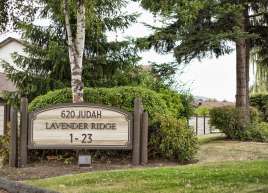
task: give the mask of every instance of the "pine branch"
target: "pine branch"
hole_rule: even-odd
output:
[[[247,17],[249,18],[257,17],[268,14],[268,12],[261,12],[256,14],[250,15]]]

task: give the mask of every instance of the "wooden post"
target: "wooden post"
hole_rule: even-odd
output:
[[[5,106],[4,119],[4,135],[8,135],[8,124],[10,121],[10,106],[6,104]]]
[[[17,167],[17,135],[17,127],[18,123],[17,116],[17,110],[13,107],[12,106],[10,111],[11,119],[11,124],[10,141],[9,158],[9,166],[12,167]]]
[[[5,104],[4,109],[4,121],[3,134],[6,135],[7,133],[7,127],[8,123],[7,116],[7,104]]]
[[[26,98],[21,98],[21,102],[20,111],[21,114],[20,119],[20,167],[25,167],[27,164],[27,156],[28,150],[27,146],[28,128],[28,99]]]
[[[204,123],[203,121],[204,125],[203,124],[204,131],[204,135],[206,135],[206,117],[204,115],[204,121],[203,119]]]
[[[134,123],[133,138],[133,142],[132,159],[132,164],[135,165],[139,165],[140,163],[140,146],[141,128],[141,119],[142,103],[140,98],[134,100]]]
[[[147,112],[143,112],[142,117],[142,122],[141,139],[141,163],[142,165],[146,165],[148,162],[148,114]]]
[[[198,135],[198,116],[196,114],[196,135]]]

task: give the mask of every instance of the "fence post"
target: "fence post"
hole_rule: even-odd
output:
[[[148,114],[147,112],[143,112],[142,115],[142,122],[141,139],[141,163],[142,165],[146,165],[148,162]]]
[[[195,127],[196,131],[196,135],[198,135],[198,115],[196,115],[196,129]]]
[[[25,167],[27,164],[27,159],[28,149],[27,145],[28,129],[28,99],[24,97],[22,98],[21,99],[21,103],[20,110],[21,114],[20,119],[21,117],[20,126],[20,167]]]
[[[204,118],[203,122],[204,120],[203,125],[204,123],[203,127],[204,131],[204,135],[206,135],[206,118],[204,114]]]
[[[17,110],[13,107],[12,106],[10,112],[11,118],[11,124],[10,141],[9,158],[9,166],[12,167],[17,167],[17,135],[17,127],[18,123],[17,116]]]
[[[140,98],[136,98],[134,101],[134,122],[133,139],[133,143],[132,160],[132,164],[135,165],[139,165],[140,163],[140,146],[141,128],[141,117],[142,107],[142,103]]]

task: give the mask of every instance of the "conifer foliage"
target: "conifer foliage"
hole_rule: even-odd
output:
[[[155,30],[154,34],[149,37],[141,39],[139,43],[140,47],[145,49],[153,47],[160,52],[174,52],[174,55],[179,63],[187,63],[196,58],[201,59],[210,55],[214,55],[218,57],[222,55],[228,54],[234,50],[234,43],[236,46],[236,51],[237,59],[236,63],[237,69],[237,79],[236,106],[241,112],[241,121],[246,125],[249,121],[249,71],[250,51],[257,47],[263,55],[268,55],[266,41],[268,33],[267,24],[268,4],[266,0],[235,0],[195,0],[191,1],[185,0],[171,0],[173,1],[162,0],[158,1],[154,0],[141,0],[142,6],[155,14],[159,14],[163,18],[163,28],[151,27]]]
[[[27,20],[17,20],[15,28],[22,32],[22,36],[25,47],[26,55],[22,55],[14,54],[14,59],[18,69],[6,63],[4,65],[5,70],[8,75],[16,84],[20,90],[22,95],[27,95],[30,99],[45,93],[49,90],[66,87],[71,87],[72,70],[70,66],[68,48],[69,50],[68,40],[68,36],[66,32],[66,23],[64,15],[64,0],[35,0],[28,4],[26,3],[17,4],[16,9],[24,10],[24,14]],[[115,41],[108,41],[106,32],[111,31],[124,30],[131,24],[136,21],[137,14],[128,14],[121,10],[126,4],[127,0],[90,0],[85,2],[85,40],[83,56],[82,81],[77,85],[82,91],[83,86],[91,87],[102,86],[116,86],[118,82],[113,80],[118,74],[122,74],[130,69],[134,68],[139,59],[136,49],[131,40]],[[66,2],[68,6],[71,34],[74,43],[77,38],[76,32],[77,28],[77,0],[70,0]],[[40,19],[48,19],[49,26],[40,25],[41,22],[32,22],[38,17]]]

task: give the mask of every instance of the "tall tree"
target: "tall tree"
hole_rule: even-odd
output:
[[[170,1],[162,0],[158,1],[152,0],[142,0],[141,2],[144,8],[148,9],[155,13],[159,14],[165,19],[164,28],[155,28],[154,35],[142,40],[142,46],[149,47],[154,46],[159,52],[169,52],[173,50],[179,64],[183,62],[188,63],[194,58],[202,58],[215,53],[216,57],[226,54],[228,54],[234,50],[229,42],[234,42],[236,46],[236,56],[237,78],[236,83],[237,87],[236,96],[236,107],[241,110],[241,122],[245,127],[249,119],[249,55],[250,49],[256,45],[251,42],[262,39],[259,35],[257,30],[253,30],[251,19],[266,13],[261,11],[256,7],[267,7],[267,1],[261,0],[257,2],[252,0],[239,0],[235,1],[229,0],[216,0]],[[250,15],[253,9],[255,10],[255,15]],[[261,27],[265,27],[265,23],[261,22]]]
[[[82,80],[82,69],[84,52],[85,42],[85,7],[85,1],[83,0],[75,0],[77,1],[76,28],[76,33],[73,33],[71,27],[70,19],[69,2],[68,0],[63,0],[64,13],[65,23],[65,27],[67,35],[68,45],[69,58],[71,70],[71,83],[73,99],[73,103],[78,103],[83,102],[83,88],[84,86]]]

